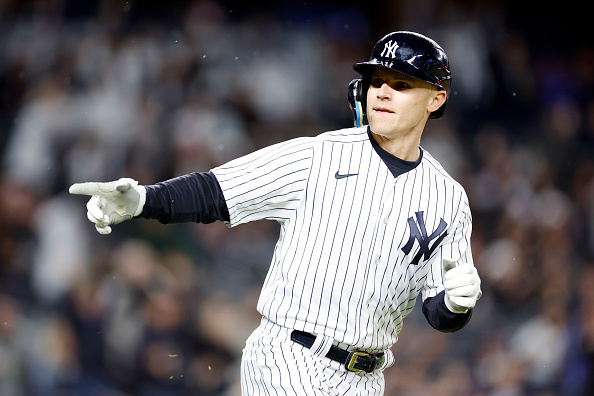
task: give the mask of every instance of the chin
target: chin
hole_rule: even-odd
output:
[[[374,133],[374,134],[385,138],[389,138],[389,134],[385,133],[382,131],[377,131],[372,128],[370,128],[372,133]]]
[[[394,129],[393,125],[386,125],[386,123],[382,122],[374,122],[373,120],[369,120],[369,125],[372,132],[378,135],[386,137],[389,137],[390,133]]]

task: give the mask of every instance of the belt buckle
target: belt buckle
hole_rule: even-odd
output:
[[[345,366],[348,371],[355,372],[370,372],[374,371],[377,365],[377,360],[375,356],[369,353],[361,351],[351,351],[347,359]],[[359,369],[354,366],[358,363],[357,362],[360,357],[368,357],[373,359],[373,365],[369,371],[363,369]]]

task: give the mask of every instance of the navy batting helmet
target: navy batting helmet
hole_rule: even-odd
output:
[[[418,33],[403,31],[397,31],[389,34],[380,39],[374,47],[369,61],[355,64],[352,68],[363,76],[362,82],[352,81],[349,87],[349,97],[357,95],[360,102],[365,103],[365,95],[370,83],[371,75],[375,67],[384,67],[427,82],[446,92],[446,98],[450,96],[451,74],[449,67],[449,62],[445,52],[436,42]],[[431,113],[429,118],[433,119],[442,118],[447,102],[447,98],[445,103],[437,110]],[[355,118],[363,119],[365,114],[357,114]],[[354,112],[353,102],[351,98],[349,102]],[[362,112],[366,111],[363,105]]]

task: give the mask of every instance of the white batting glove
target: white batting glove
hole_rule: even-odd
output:
[[[87,204],[87,216],[90,221],[94,223],[97,231],[103,235],[111,233],[111,227],[108,225],[117,224],[137,216],[141,214],[146,198],[146,190],[143,186],[139,186],[137,181],[129,178],[122,178],[116,181],[101,183],[90,182],[73,184],[69,189],[70,194],[89,195],[91,197]]]
[[[482,294],[480,287],[480,279],[476,269],[473,265],[466,263],[458,265],[454,261],[443,259],[443,274],[445,293],[444,299],[446,305],[451,312],[459,314],[464,313],[473,308]]]

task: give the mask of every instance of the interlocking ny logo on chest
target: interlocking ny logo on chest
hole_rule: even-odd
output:
[[[447,228],[447,224],[441,217],[438,227],[428,236],[424,219],[424,211],[415,212],[416,219],[412,217],[408,218],[407,222],[410,229],[410,236],[408,241],[405,246],[403,246],[401,250],[408,255],[411,251],[414,245],[415,240],[418,241],[420,247],[418,252],[410,263],[417,266],[422,256],[425,261],[429,259],[434,251],[439,245],[443,239],[447,236],[447,231],[444,230]],[[429,246],[431,241],[435,239],[431,247]]]

